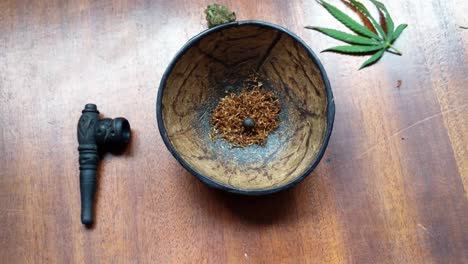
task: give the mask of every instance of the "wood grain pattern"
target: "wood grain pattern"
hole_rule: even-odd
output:
[[[178,164],[164,146],[155,125],[155,103],[156,91],[164,69],[180,47],[190,38],[205,28],[203,9],[209,1],[166,0],[75,0],[2,0],[0,4],[0,176],[0,259],[5,263],[345,263],[468,263],[468,257],[468,106],[468,30],[459,27],[468,25],[468,2],[464,0],[384,1],[397,23],[409,22],[409,27],[395,44],[405,54],[401,57],[388,54],[376,65],[362,71],[356,70],[365,58],[330,54],[319,54],[330,77],[337,107],[334,131],[324,159],[313,173],[297,187],[270,197],[242,198],[214,191],[201,184]],[[76,125],[82,108],[86,102],[95,102],[103,114],[111,117],[123,116],[129,119],[133,129],[132,144],[122,156],[106,156],[101,163],[95,229],[87,230],[80,225]],[[341,27],[316,1],[233,1],[219,1],[231,6],[240,20],[253,19],[269,21],[286,27],[300,36],[317,52],[338,42],[302,27],[309,25]],[[344,7],[338,0],[332,3]]]

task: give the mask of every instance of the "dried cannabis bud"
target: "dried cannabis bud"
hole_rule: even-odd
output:
[[[226,7],[225,6],[213,3],[213,4],[208,5],[206,11],[205,9],[206,18],[208,25],[209,28],[211,28],[218,25],[230,22],[236,21],[236,16],[234,12],[232,12]]]

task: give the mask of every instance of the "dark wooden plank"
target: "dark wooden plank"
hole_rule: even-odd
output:
[[[210,1],[135,1],[113,0],[91,1],[23,1],[5,0],[0,3],[0,166],[0,259],[6,263],[46,262],[51,263],[85,262],[202,263],[246,262],[259,263],[466,263],[468,259],[468,157],[468,89],[468,31],[459,27],[467,25],[468,2],[462,0],[440,1],[385,1],[396,22],[411,24],[396,44],[405,53],[402,57],[387,55],[376,65],[362,71],[356,70],[365,58],[319,53],[330,77],[337,107],[335,128],[324,160],[307,180],[291,190],[268,197],[243,198],[214,191],[201,184],[178,164],[166,149],[156,129],[155,116],[155,95],[163,71],[178,49],[191,37],[206,28],[202,9]],[[103,114],[111,117],[124,116],[130,120],[134,133],[131,146],[122,156],[107,155],[101,165],[95,229],[87,230],[80,225],[76,125],[82,107],[88,102],[95,102]],[[258,19],[280,24],[295,32],[317,52],[338,42],[304,28],[305,24],[341,26],[314,1],[224,1],[237,12],[239,19]]]

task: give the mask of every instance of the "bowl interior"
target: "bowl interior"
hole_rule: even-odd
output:
[[[161,84],[159,97],[162,122],[158,124],[169,148],[184,166],[204,181],[229,190],[252,191],[266,191],[290,184],[305,176],[320,159],[329,136],[330,122],[327,118],[327,104],[331,97],[331,92],[318,64],[311,53],[301,41],[280,27],[261,23],[232,23],[205,32],[191,40],[182,50],[168,69]],[[231,144],[221,139],[213,140],[208,136],[212,130],[210,118],[215,106],[226,94],[226,89],[234,89],[236,93],[238,85],[252,73],[256,73],[265,90],[273,91],[280,101],[281,111],[279,118],[279,128],[270,134],[265,146],[254,145],[243,148],[233,148]]]

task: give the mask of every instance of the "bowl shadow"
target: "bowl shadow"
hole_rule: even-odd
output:
[[[247,196],[228,192],[216,189],[205,185],[188,172],[184,172],[184,177],[189,177],[194,184],[198,184],[200,188],[190,188],[192,193],[190,194],[195,199],[206,204],[210,204],[210,206],[204,206],[206,212],[215,218],[221,218],[225,213],[239,221],[247,224],[263,226],[293,221],[297,218],[297,206],[298,186],[272,194],[259,196]],[[213,207],[218,210],[210,210],[209,207]],[[226,211],[219,214],[220,210]]]

